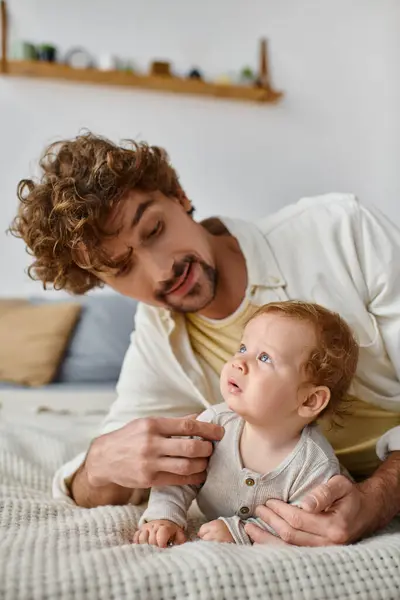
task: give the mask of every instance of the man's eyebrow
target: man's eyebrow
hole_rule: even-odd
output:
[[[149,198],[149,199],[140,203],[133,217],[131,224],[131,229],[137,226],[146,210],[155,202],[153,198]]]

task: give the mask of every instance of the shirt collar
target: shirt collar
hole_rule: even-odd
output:
[[[265,237],[257,226],[253,223],[239,219],[219,217],[229,231],[237,240],[245,259],[248,278],[248,285],[253,286],[271,288],[283,287],[286,283],[278,267],[277,262],[269,245]]]

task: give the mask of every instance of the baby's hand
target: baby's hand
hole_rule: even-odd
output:
[[[234,539],[225,523],[221,520],[218,519],[204,524],[199,530],[198,535],[203,541],[212,541],[230,543],[234,543]]]
[[[148,544],[157,546],[161,548],[166,548],[169,542],[174,545],[178,545],[183,544],[186,540],[186,536],[182,528],[173,522],[168,520],[156,520],[143,524],[134,536],[134,543],[139,544]]]

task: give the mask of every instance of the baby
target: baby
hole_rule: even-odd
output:
[[[147,510],[143,514],[134,542],[164,546],[186,542],[187,511],[195,497],[199,507],[209,521],[201,527],[198,535],[202,540],[252,544],[243,525],[250,522],[272,531],[261,519],[254,517],[256,507],[272,498],[299,505],[306,494],[316,486],[342,471],[332,448],[315,423],[324,414],[334,422],[344,414],[346,407],[346,396],[357,366],[358,346],[349,327],[340,316],[318,305],[294,301],[267,304],[259,309],[246,325],[238,351],[222,369],[219,388],[226,403],[211,407],[198,416],[198,420],[216,423],[224,427],[225,433],[221,441],[216,443],[208,466],[206,482],[200,486],[172,486],[152,489]]]

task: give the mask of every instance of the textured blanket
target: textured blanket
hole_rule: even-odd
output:
[[[214,599],[247,600],[288,599],[302,600],[347,599],[400,600],[400,523],[393,523],[387,533],[353,546],[318,549],[246,547],[197,541],[166,550],[132,545],[132,539],[142,509],[134,507],[104,507],[88,510],[53,501],[50,495],[51,478],[56,467],[82,449],[82,444],[65,442],[59,432],[51,434],[37,427],[2,422],[0,426],[0,598],[10,600],[50,599],[65,600],[125,599],[146,600]],[[193,530],[199,523],[192,519],[191,525]]]

